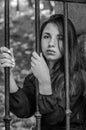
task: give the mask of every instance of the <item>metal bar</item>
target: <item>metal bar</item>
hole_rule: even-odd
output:
[[[86,0],[43,0],[46,1],[55,1],[62,2],[66,2],[77,3],[86,4]]]
[[[17,0],[16,12],[17,11],[21,10],[19,8],[19,0]]]
[[[5,115],[4,119],[5,123],[5,130],[10,130],[10,119],[11,121],[10,114],[10,110],[9,105],[10,107],[9,102],[9,96],[10,82],[10,69],[11,68],[7,67],[4,69],[5,73]],[[5,5],[4,10],[5,14],[3,15],[5,16],[4,18],[5,20],[4,19],[5,25],[5,29],[4,27],[5,31],[5,47],[10,48],[9,35],[9,0],[5,0]]]
[[[40,13],[39,0],[35,0],[35,30],[36,44],[36,50],[39,55],[40,53]],[[39,84],[37,78],[35,84],[36,82],[36,111],[35,115],[36,119],[36,130],[41,130],[41,114],[40,113],[38,104],[40,103],[38,103],[39,97]]]
[[[68,17],[68,3],[66,2],[63,3],[64,11],[64,36],[65,50],[65,58],[64,56],[65,64],[65,80],[66,94],[66,130],[70,130],[70,105],[69,90],[69,83],[70,85],[69,80],[70,82],[69,77],[69,54],[68,47],[69,49],[68,45],[69,47],[68,42],[68,21],[67,23],[68,19],[67,21]]]

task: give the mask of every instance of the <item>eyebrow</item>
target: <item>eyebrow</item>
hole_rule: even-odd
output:
[[[45,34],[50,35],[50,33],[46,32],[42,33]]]

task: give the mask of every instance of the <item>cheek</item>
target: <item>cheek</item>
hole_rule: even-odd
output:
[[[42,53],[43,52],[47,49],[47,45],[45,41],[43,39],[41,42]]]

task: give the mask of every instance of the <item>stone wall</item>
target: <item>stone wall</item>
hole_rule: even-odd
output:
[[[80,4],[76,3],[69,3],[68,6],[68,15],[70,19],[71,19],[75,26],[77,31],[77,33],[84,33],[85,32],[86,34],[86,4],[82,4],[78,3]],[[56,2],[56,6],[55,7],[56,13],[63,13],[63,3],[61,2]]]

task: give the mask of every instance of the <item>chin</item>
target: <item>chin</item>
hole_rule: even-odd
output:
[[[56,61],[57,59],[53,57],[47,57],[45,58],[49,61]]]

